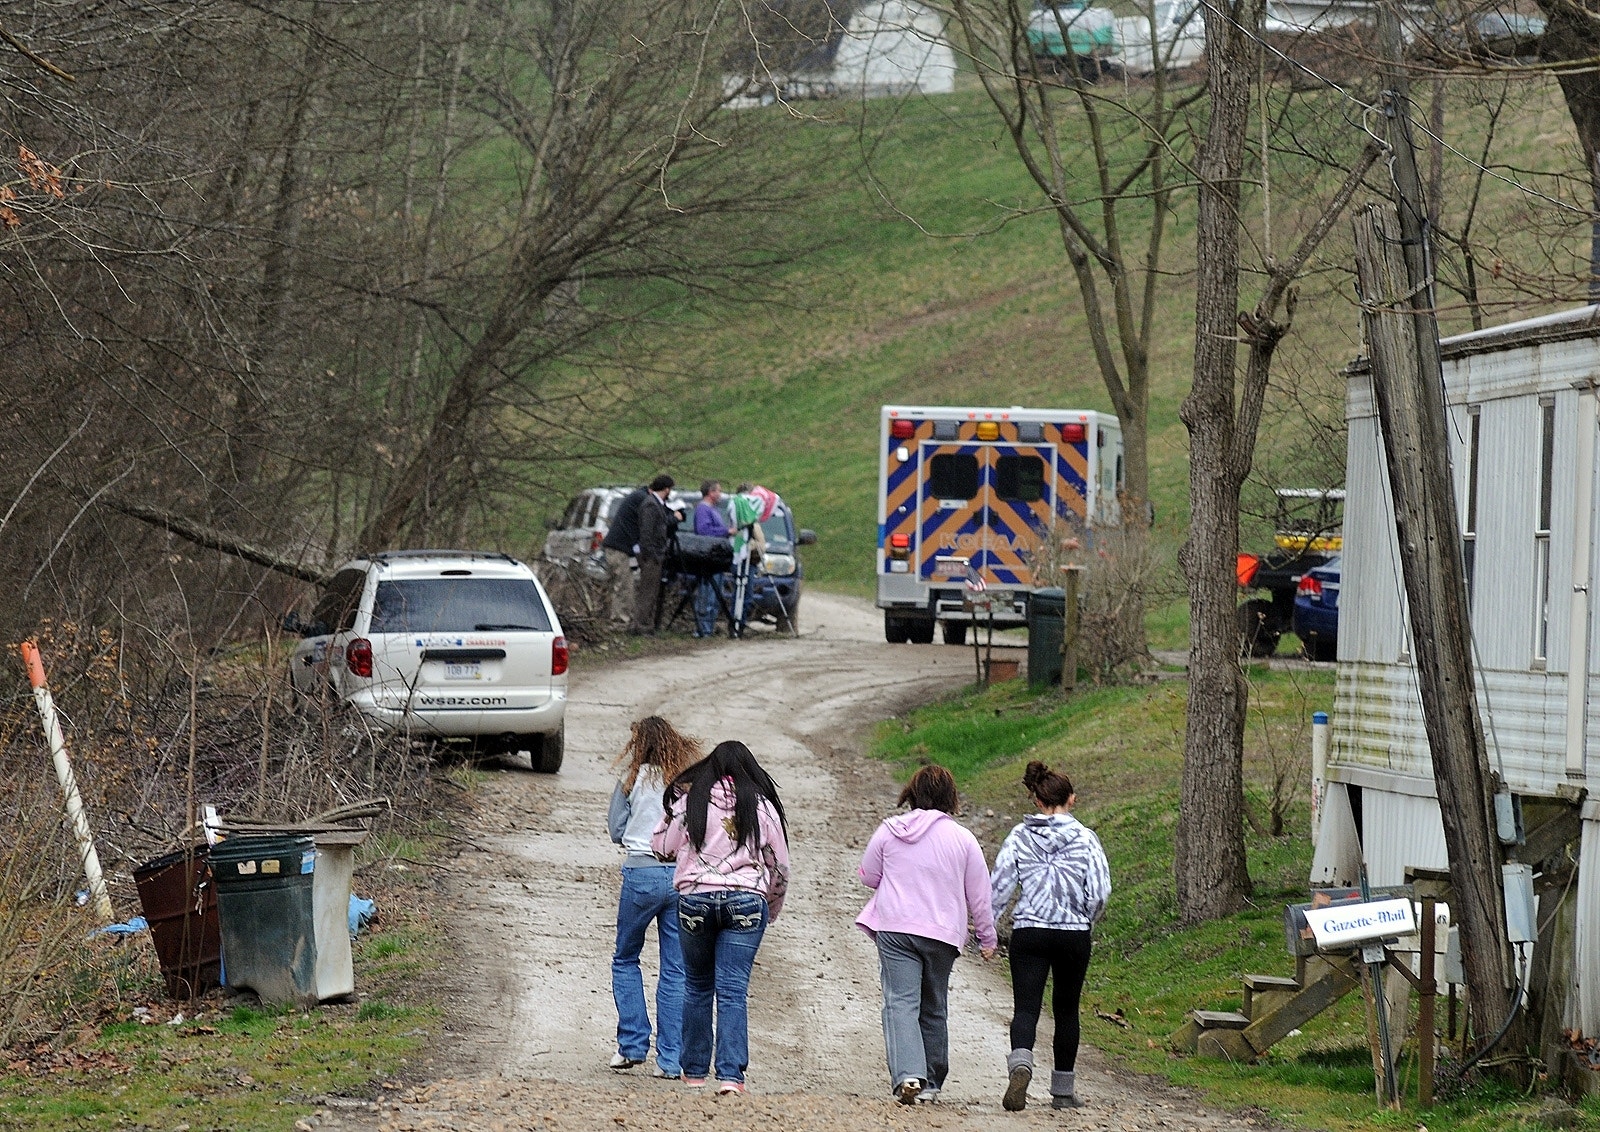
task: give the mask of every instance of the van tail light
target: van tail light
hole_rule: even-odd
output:
[[[601,531],[597,530],[591,534],[590,553],[601,551],[603,540],[605,536]]]
[[[1320,581],[1312,575],[1308,574],[1302,577],[1298,583],[1296,592],[1298,596],[1321,599],[1323,593],[1323,587]]]
[[[909,559],[910,536],[906,534],[893,534],[889,540],[889,554],[892,559]]]
[[[362,678],[370,678],[373,674],[373,653],[371,641],[364,638],[355,638],[348,643],[345,650],[346,668],[351,675]]]
[[[556,636],[552,643],[551,676],[558,676],[567,673],[569,665],[569,649],[565,636]]]
[[[1236,567],[1236,577],[1240,587],[1250,587],[1260,565],[1260,559],[1257,555],[1240,552],[1237,556]]]

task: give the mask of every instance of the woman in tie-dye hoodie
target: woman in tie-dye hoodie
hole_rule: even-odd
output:
[[[1054,1066],[1050,1088],[1053,1108],[1080,1107],[1075,1091],[1075,1061],[1079,1039],[1078,1005],[1090,955],[1092,925],[1103,917],[1111,886],[1107,860],[1097,836],[1070,814],[1077,800],[1071,780],[1036,761],[1028,764],[1022,781],[1040,812],[1029,816],[1012,830],[1001,847],[991,877],[992,905],[997,921],[1015,898],[1010,953],[1014,999],[1007,1086],[1002,1105],[1008,1111],[1022,1111],[1033,1069],[1033,1046],[1047,978],[1054,973],[1053,1015],[1055,1019]]]

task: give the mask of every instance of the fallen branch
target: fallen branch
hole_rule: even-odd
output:
[[[326,579],[322,572],[305,567],[300,563],[211,527],[160,508],[116,498],[108,498],[102,504],[119,513],[167,530],[201,546],[225,553],[313,584],[319,584]]]

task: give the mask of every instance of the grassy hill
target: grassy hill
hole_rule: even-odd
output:
[[[804,242],[819,249],[773,280],[773,303],[729,309],[696,332],[697,391],[681,411],[704,449],[673,461],[670,468],[684,483],[707,475],[764,482],[790,499],[799,521],[820,533],[805,559],[812,581],[851,592],[871,593],[875,527],[877,408],[887,402],[1111,408],[1087,352],[1083,313],[1052,216],[1038,213],[1002,222],[1008,205],[1036,206],[1038,197],[982,92],[970,90],[947,96],[870,104],[864,114],[836,104],[819,105],[834,121],[791,120],[784,135],[830,182],[794,215]],[[1340,225],[1305,283],[1294,332],[1279,353],[1284,381],[1267,414],[1256,498],[1273,482],[1337,482],[1342,478],[1342,383],[1337,370],[1359,351],[1359,323],[1349,281],[1348,225]],[[1186,516],[1187,437],[1177,413],[1188,384],[1192,339],[1192,193],[1185,193],[1172,226],[1153,359],[1151,463],[1158,539],[1171,550],[1182,540]],[[1572,131],[1554,87],[1528,82],[1517,88],[1493,155],[1516,167],[1565,162]],[[1286,155],[1275,160],[1272,204],[1280,253],[1339,173]],[[1490,243],[1485,262],[1525,250],[1531,227],[1524,193],[1490,177],[1477,218]],[[1345,121],[1350,104],[1335,94],[1299,94],[1289,109],[1291,125],[1334,121],[1333,144],[1354,150],[1364,137]],[[1482,144],[1483,116],[1475,87],[1452,88],[1448,139],[1465,153]],[[1447,220],[1465,205],[1472,166],[1447,150]],[[1501,301],[1489,321],[1503,321],[1544,308],[1521,300],[1483,273]],[[570,486],[649,473],[641,467],[571,468]],[[1471,328],[1459,306],[1443,312],[1447,331]],[[558,513],[563,500],[551,498],[542,514]],[[1247,222],[1259,234],[1258,209]]]

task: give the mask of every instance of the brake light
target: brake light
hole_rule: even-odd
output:
[[[373,653],[371,641],[364,638],[355,638],[348,643],[345,650],[345,658],[347,670],[351,675],[362,678],[370,678],[373,674]]]
[[[1238,585],[1242,587],[1249,587],[1259,567],[1260,559],[1256,554],[1241,553],[1237,555],[1236,574]]]
[[[597,530],[591,534],[591,544],[590,548],[591,552],[598,552],[602,547],[604,535],[601,531]]]
[[[564,675],[568,671],[569,661],[569,649],[565,636],[557,636],[552,643],[551,676]]]
[[[1063,442],[1070,443],[1082,443],[1086,438],[1086,425],[1078,422],[1063,424],[1060,431]]]
[[[1307,573],[1299,581],[1296,592],[1298,596],[1307,597],[1321,598],[1323,594],[1323,587],[1319,580]]]
[[[891,422],[890,435],[897,440],[904,440],[912,438],[915,434],[915,422],[908,419],[897,419]]]

